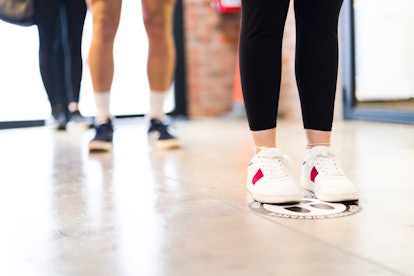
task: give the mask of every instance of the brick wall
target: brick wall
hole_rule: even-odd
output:
[[[184,0],[184,12],[186,59],[188,112],[189,116],[216,116],[232,111],[233,101],[232,93],[233,87],[233,78],[236,58],[240,20],[240,14],[219,14],[210,7],[210,0]]]
[[[240,14],[220,14],[210,8],[210,0],[184,0],[184,8],[186,40],[186,47],[188,95],[188,109],[189,116],[216,116],[225,114],[231,111],[233,107],[233,87],[239,30],[240,20]],[[293,2],[291,4],[285,28],[282,57],[283,61],[281,92],[279,105],[280,117],[297,119],[301,118],[299,99],[294,72],[295,36],[295,26],[293,10]]]

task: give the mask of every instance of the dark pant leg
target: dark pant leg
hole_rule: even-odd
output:
[[[332,127],[337,80],[338,66],[338,39],[337,35],[338,23],[338,18],[343,0],[295,0],[296,36],[296,75],[301,103],[303,123],[305,129],[312,129],[317,130],[330,131]]]
[[[242,0],[242,22],[240,36],[240,69],[242,88],[247,117],[250,129],[254,131],[274,128],[276,125],[281,77],[281,55],[283,32],[289,6],[289,0]],[[306,0],[311,2],[314,0]]]
[[[63,71],[61,66],[62,62],[62,47],[60,37],[59,4],[60,1],[52,0],[36,0],[37,10],[37,15],[36,22],[39,34],[39,66],[42,80],[50,102],[51,106],[62,105],[63,103],[62,97],[60,96],[61,82],[64,82],[63,75]]]
[[[79,102],[81,81],[82,79],[83,64],[82,59],[82,38],[85,19],[87,8],[84,0],[65,0],[63,7],[64,14],[62,23],[64,34],[62,41],[64,45],[67,64],[66,68],[68,80],[68,98],[70,102]]]

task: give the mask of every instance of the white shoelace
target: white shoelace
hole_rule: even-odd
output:
[[[342,176],[345,174],[344,173],[333,153],[329,151],[324,151],[326,152],[320,152],[316,154],[314,158],[314,162],[320,170],[320,172],[326,175],[337,176]]]
[[[265,175],[270,178],[279,178],[291,176],[285,165],[287,160],[290,163],[292,163],[292,159],[287,155],[275,148],[260,147],[261,151],[257,157],[260,161]]]

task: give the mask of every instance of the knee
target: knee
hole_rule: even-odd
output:
[[[56,38],[55,40],[40,40],[39,43],[39,50],[40,54],[50,56],[56,53],[57,53],[58,50],[60,46],[59,42]]]
[[[152,40],[160,41],[164,40],[167,36],[172,30],[171,27],[171,23],[170,23],[168,18],[164,16],[155,16],[151,17],[148,17],[144,18],[144,23],[147,34],[149,39]]]
[[[150,40],[156,40],[161,42],[166,39],[172,34],[173,18],[172,12],[173,14],[174,1],[165,1],[163,5],[158,6],[156,10],[144,10],[144,25],[148,36]]]
[[[119,23],[119,17],[111,14],[109,13],[97,13],[93,15],[93,32],[94,38],[98,40],[103,43],[112,43],[115,38],[117,30]]]

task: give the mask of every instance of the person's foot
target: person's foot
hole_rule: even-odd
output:
[[[52,124],[54,129],[59,131],[63,131],[67,129],[67,119],[65,113],[60,105],[59,105],[52,107]]]
[[[255,200],[262,203],[271,203],[275,204],[297,202],[301,202],[301,195],[299,187],[294,181],[285,164],[286,160],[290,158],[279,149],[262,147],[260,152],[256,154],[248,165],[247,180],[247,189]]]
[[[329,147],[320,146],[309,149],[303,162],[302,173],[302,187],[313,192],[318,199],[322,201],[333,202],[352,201],[360,199],[357,190],[352,183],[345,175],[340,165],[336,159],[334,154]]]
[[[148,137],[150,144],[151,144],[158,148],[163,149],[173,149],[180,148],[181,144],[179,140],[173,135],[171,133],[169,129],[169,125],[160,121],[161,120],[155,119],[151,119],[150,121],[150,125],[148,131]]]
[[[98,124],[95,126],[96,134],[94,138],[89,142],[89,151],[93,152],[100,151],[109,151],[112,149],[113,131],[113,126],[112,122],[109,118],[106,123],[102,124]]]
[[[75,125],[80,125],[86,128],[93,128],[94,126],[93,122],[92,120],[85,117],[81,114],[79,110],[78,110],[71,112],[70,116],[71,118],[70,122],[77,124]]]

